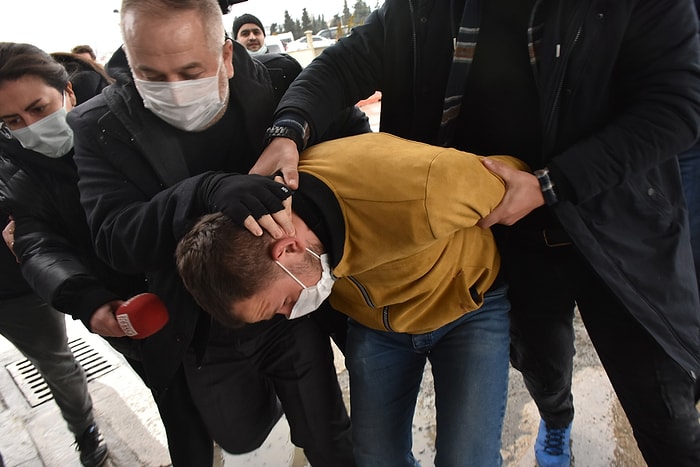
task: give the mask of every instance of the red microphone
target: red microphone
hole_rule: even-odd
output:
[[[169,319],[169,314],[162,300],[156,295],[152,293],[143,293],[133,297],[122,304],[116,311],[115,316],[120,326],[127,336],[136,339],[142,339],[150,336],[162,329]]]

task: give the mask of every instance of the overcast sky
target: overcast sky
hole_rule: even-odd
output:
[[[121,0],[0,0],[0,41],[23,42],[32,43],[48,52],[67,51],[77,44],[90,44],[100,57],[108,57],[121,43],[118,11]],[[311,16],[324,16],[327,21],[343,10],[344,0],[249,0],[233,5],[231,12],[223,18],[226,30],[230,31],[234,18],[247,12],[258,16],[265,26],[275,23],[282,24],[284,19],[284,10],[288,11],[292,18],[300,18],[304,7]],[[372,8],[377,5],[374,0],[365,1]],[[348,4],[351,9],[354,1],[348,0]]]

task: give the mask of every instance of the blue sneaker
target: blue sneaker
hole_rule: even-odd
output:
[[[535,445],[535,456],[538,467],[571,467],[571,458],[570,439],[572,424],[570,423],[566,428],[548,428],[543,420],[541,420]]]

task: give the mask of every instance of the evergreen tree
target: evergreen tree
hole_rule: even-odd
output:
[[[312,30],[316,32],[320,31],[329,27],[323,15],[320,15],[312,20],[313,28]]]
[[[294,21],[289,14],[288,10],[285,10],[284,15],[284,22],[283,26],[284,30],[283,32],[292,32],[295,38],[299,36],[298,35],[297,28],[295,27],[295,23]]]
[[[311,30],[313,30],[313,26],[306,8],[303,8],[302,13],[301,21],[301,25],[302,31]]]
[[[353,16],[355,26],[356,25],[360,25],[364,23],[364,22],[371,12],[370,7],[362,0],[358,0],[355,2]]]
[[[347,0],[344,0],[344,4],[342,16],[342,20],[344,25],[348,25],[351,21],[351,16],[350,10],[347,4]]]

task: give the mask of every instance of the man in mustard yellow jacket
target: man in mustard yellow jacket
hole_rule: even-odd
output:
[[[300,187],[293,197],[295,235],[275,240],[267,234],[257,238],[218,213],[204,217],[181,241],[177,251],[178,266],[185,285],[203,308],[223,323],[234,327],[272,318],[277,313],[294,319],[314,311],[329,294],[332,306],[350,317],[345,357],[350,376],[352,430],[370,430],[403,452],[396,465],[416,465],[411,450],[411,422],[426,358],[431,361],[434,376],[438,427],[436,465],[477,465],[482,466],[500,465],[500,438],[506,399],[509,350],[507,289],[498,277],[500,259],[491,232],[475,225],[499,204],[505,192],[505,182],[484,167],[481,157],[453,149],[413,142],[382,133],[373,133],[317,144],[304,152],[299,165]],[[521,161],[503,155],[492,157],[520,170],[526,168]],[[461,458],[460,464],[451,462],[466,448],[479,457]]]

